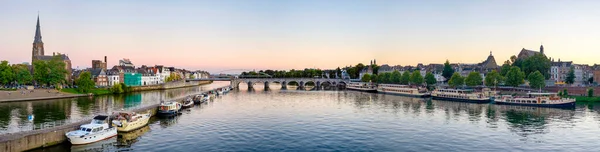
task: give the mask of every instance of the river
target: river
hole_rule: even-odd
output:
[[[600,134],[600,122],[599,105],[578,104],[576,109],[572,110],[479,104],[442,101],[349,91],[298,91],[294,89],[282,90],[276,87],[268,91],[257,85],[254,90],[248,91],[245,86],[240,85],[241,90],[235,90],[210,102],[199,105],[184,111],[182,115],[172,118],[153,118],[147,127],[94,144],[79,146],[65,144],[38,150],[42,151],[228,151],[600,151],[596,143]],[[109,108],[118,109],[123,105],[102,103],[98,101],[82,107],[75,101],[57,104],[46,104],[48,110],[72,109],[69,116],[78,115],[85,109],[91,113]],[[150,104],[143,100],[141,104]]]

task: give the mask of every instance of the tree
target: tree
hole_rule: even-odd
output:
[[[436,78],[435,77],[431,72],[427,72],[425,77],[425,81],[428,87],[432,87],[431,86],[436,84],[437,82]]]
[[[10,83],[14,80],[14,73],[11,66],[10,66],[8,61],[1,61],[0,66],[0,84],[7,85]]]
[[[528,78],[529,84],[531,88],[539,89],[541,90],[544,86],[545,88],[545,78],[541,72],[537,71],[528,75]]]
[[[22,64],[16,64],[18,65],[13,65],[14,78],[14,80],[16,80],[18,84],[31,84],[33,78],[27,66]]]
[[[454,70],[451,66],[448,60],[446,60],[446,62],[444,64],[444,68],[442,74],[443,77],[447,80],[449,80],[452,76],[454,72]]]
[[[457,72],[455,72],[451,77],[448,82],[448,85],[452,87],[456,87],[461,86],[464,84],[464,78]]]
[[[509,70],[510,70],[511,66],[512,65],[507,64],[503,64],[500,70],[500,76],[501,76],[505,77]]]
[[[190,74],[188,78],[189,79],[195,79],[195,75],[194,74]]]
[[[377,74],[373,74],[372,76],[371,74],[371,82],[378,82],[378,75]]]
[[[525,73],[521,71],[519,67],[514,66],[512,67],[511,67],[509,71],[508,71],[506,76],[506,80],[505,84],[509,86],[517,87],[522,84],[524,83]]]
[[[48,80],[49,74],[48,63],[47,65],[46,61],[40,60],[35,60],[37,61],[33,61],[32,66],[33,64],[33,79],[39,84],[44,85],[48,84]]]
[[[536,71],[538,71],[542,74],[544,75],[545,79],[551,78],[549,73],[551,65],[551,61],[543,54],[539,53],[527,58],[523,60],[522,67],[521,67],[523,72],[527,75],[528,75]]]
[[[424,80],[424,79],[419,70],[417,70],[413,72],[410,77],[410,82],[415,85],[422,85]]]
[[[564,98],[565,97],[568,97],[569,96],[568,91],[567,89],[564,89],[562,94]]]
[[[494,70],[493,71],[488,73],[485,78],[485,85],[489,87],[497,86],[499,82],[500,83],[502,81],[502,77],[499,73]]]
[[[364,74],[362,78],[361,79],[362,82],[370,82],[371,81],[371,77],[370,74]]]
[[[594,92],[594,88],[589,88],[588,91],[588,97],[593,97]]]
[[[404,85],[408,85],[410,82],[410,72],[408,71],[404,71],[401,76],[399,83]]]
[[[75,79],[75,83],[77,86],[77,90],[81,93],[89,93],[94,86],[95,86],[94,82],[91,78],[91,73],[86,71],[87,72],[82,72],[76,80]]]
[[[571,67],[567,75],[565,82],[568,84],[573,84],[575,79],[574,69],[575,68]]]
[[[482,83],[483,78],[481,77],[480,73],[476,72],[470,72],[468,76],[466,77],[465,82],[467,86],[471,86],[471,87],[479,85],[483,84]]]
[[[66,77],[67,73],[66,66],[65,62],[63,62],[60,56],[53,56],[51,60],[47,62],[47,66],[49,73],[48,72],[47,82],[48,84],[57,85],[66,82]]]
[[[122,88],[121,84],[117,84],[113,85],[110,89],[111,92],[115,94],[119,94],[124,92],[123,88]]]
[[[391,75],[389,81],[390,79],[390,83],[395,84],[400,84],[400,80],[402,75],[400,72],[395,70],[396,71],[393,71]]]

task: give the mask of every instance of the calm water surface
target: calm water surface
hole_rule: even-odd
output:
[[[597,144],[600,139],[600,117],[596,108],[600,106],[580,105],[574,110],[505,106],[441,101],[348,91],[328,91],[262,90],[258,87],[252,91],[244,89],[235,91],[207,103],[199,105],[174,118],[153,119],[148,127],[95,144],[80,146],[72,146],[68,144],[37,150],[40,151],[225,151],[600,151]]]

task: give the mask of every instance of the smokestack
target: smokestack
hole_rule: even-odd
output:
[[[105,56],[104,59],[104,63],[107,63],[107,56]]]

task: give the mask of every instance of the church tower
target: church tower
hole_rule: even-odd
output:
[[[544,48],[542,44],[540,47],[540,53],[543,54],[544,54]]]
[[[36,30],[35,34],[34,39],[32,50],[32,63],[31,63],[32,65],[34,60],[35,61],[37,56],[44,56],[44,48],[42,40],[41,32],[40,27],[39,15],[38,13],[37,21]]]

